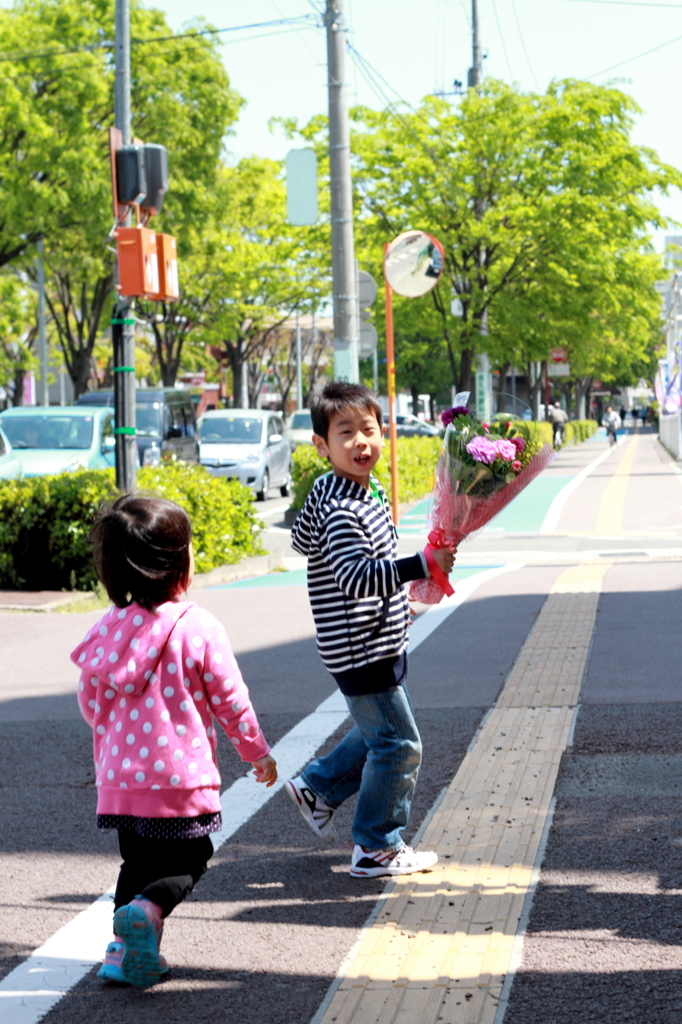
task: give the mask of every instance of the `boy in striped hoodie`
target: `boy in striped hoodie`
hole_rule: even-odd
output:
[[[414,851],[403,842],[401,831],[407,823],[421,759],[421,743],[406,685],[409,610],[404,583],[430,575],[423,553],[398,559],[396,532],[382,487],[370,474],[381,454],[385,432],[381,409],[372,391],[360,384],[328,383],[313,394],[310,405],[316,451],[331,462],[332,472],[317,480],[292,530],[292,547],[308,557],[308,586],[320,655],[346,699],[354,726],[329,755],[314,760],[300,776],[287,782],[287,790],[311,828],[322,837],[331,831],[334,812],[344,800],[360,791],[353,828],[354,849],[349,873],[355,877],[408,874],[431,867],[438,859],[433,851]],[[444,549],[433,553],[441,569],[448,574],[454,562],[454,553]]]

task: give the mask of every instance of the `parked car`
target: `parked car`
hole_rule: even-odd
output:
[[[409,414],[396,414],[397,437],[404,437],[429,436],[440,436],[441,432],[437,427],[424,421],[413,415]]]
[[[0,426],[9,440],[16,458],[20,464],[22,475],[28,477],[52,474],[84,468],[99,469],[113,467],[114,461],[113,411],[107,408],[79,407],[31,407],[13,407],[0,413]]]
[[[199,422],[200,461],[215,476],[236,478],[256,492],[258,500],[265,500],[271,487],[278,487],[283,497],[289,495],[291,463],[291,448],[288,440],[284,435],[284,424],[280,414],[256,409],[240,409],[207,411]]]
[[[0,428],[0,479],[15,479],[22,475],[21,465],[16,456],[13,450],[10,442],[5,433]]]
[[[291,445],[292,451],[298,444],[312,444],[313,425],[310,412],[307,410],[299,410],[290,415],[286,425],[286,433]]]
[[[199,462],[199,447],[194,407],[190,392],[172,388],[136,388],[136,422],[138,450],[141,465],[157,465],[163,458],[174,457],[185,462]],[[103,406],[114,408],[114,390],[103,389],[82,394],[76,402],[76,406]]]

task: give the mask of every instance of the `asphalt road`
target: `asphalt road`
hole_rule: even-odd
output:
[[[573,743],[563,756],[545,859],[505,1017],[506,1024],[600,1021],[682,1022],[680,897],[682,893],[682,692],[677,648],[682,615],[682,476],[652,435],[638,428],[583,479],[578,475],[609,449],[601,438],[566,451],[485,531],[461,547],[455,577],[464,580],[493,567],[519,566],[484,580],[466,601],[426,638],[411,657],[409,685],[424,743],[424,757],[408,840],[450,781],[509,672],[560,572],[582,561],[609,559]],[[122,1024],[201,1024],[229,1019],[232,1024],[310,1022],[384,888],[381,881],[349,878],[351,806],[343,807],[335,843],[320,843],[300,820],[285,793],[279,792],[218,849],[208,873],[167,924],[163,947],[172,968],[168,981],[145,993],[103,985],[92,970],[45,1015],[48,1024],[84,1024],[115,1019]],[[77,674],[67,654],[99,614],[49,615],[0,613],[0,858],[0,979],[5,978],[63,925],[73,920],[115,881],[118,861],[114,835],[97,833],[89,730],[79,718],[75,697]],[[269,742],[277,742],[335,691],[317,656],[301,561],[289,550],[288,573],[196,592],[195,599],[224,621]],[[405,554],[424,545],[425,508],[420,505],[403,521],[401,547]],[[270,547],[289,548],[278,498],[264,504]],[[226,788],[245,773],[230,744],[220,743],[221,770]],[[16,1024],[4,1008],[0,982],[0,1023]]]

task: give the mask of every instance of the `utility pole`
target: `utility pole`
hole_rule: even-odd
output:
[[[334,379],[356,383],[359,379],[358,354],[358,316],[354,249],[352,195],[350,160],[350,140],[345,79],[345,53],[346,39],[342,8],[344,0],[327,0],[324,19],[327,35],[330,181],[331,195],[331,214],[334,342]]]
[[[301,336],[300,313],[297,309],[296,314],[296,363],[297,385],[297,409],[301,411],[304,407],[303,402],[302,367],[302,353]]]
[[[476,88],[481,84],[482,78],[482,54],[480,42],[479,27],[478,4],[478,0],[472,0],[472,66],[468,71],[468,79],[467,83],[469,88]]]
[[[116,455],[116,485],[121,491],[132,492],[136,484],[137,452],[135,403],[135,321],[131,298],[119,297],[112,316],[112,334],[114,350],[114,387]],[[130,0],[116,0],[115,28],[115,127],[122,131],[122,145],[129,145],[131,141],[130,83]],[[131,227],[131,217],[129,212],[120,226]]]
[[[37,260],[38,310],[39,345],[40,369],[40,389],[38,402],[39,406],[49,406],[48,379],[48,364],[46,330],[45,303],[44,254],[44,245],[42,237],[37,244],[38,255]]]

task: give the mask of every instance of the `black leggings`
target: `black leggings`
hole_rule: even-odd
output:
[[[213,854],[213,845],[209,836],[187,839],[166,840],[146,838],[131,830],[118,828],[120,854],[123,859],[119,874],[115,896],[115,910],[129,903],[136,895],[141,895],[159,905],[165,918],[184,900],[207,869],[207,864]]]

